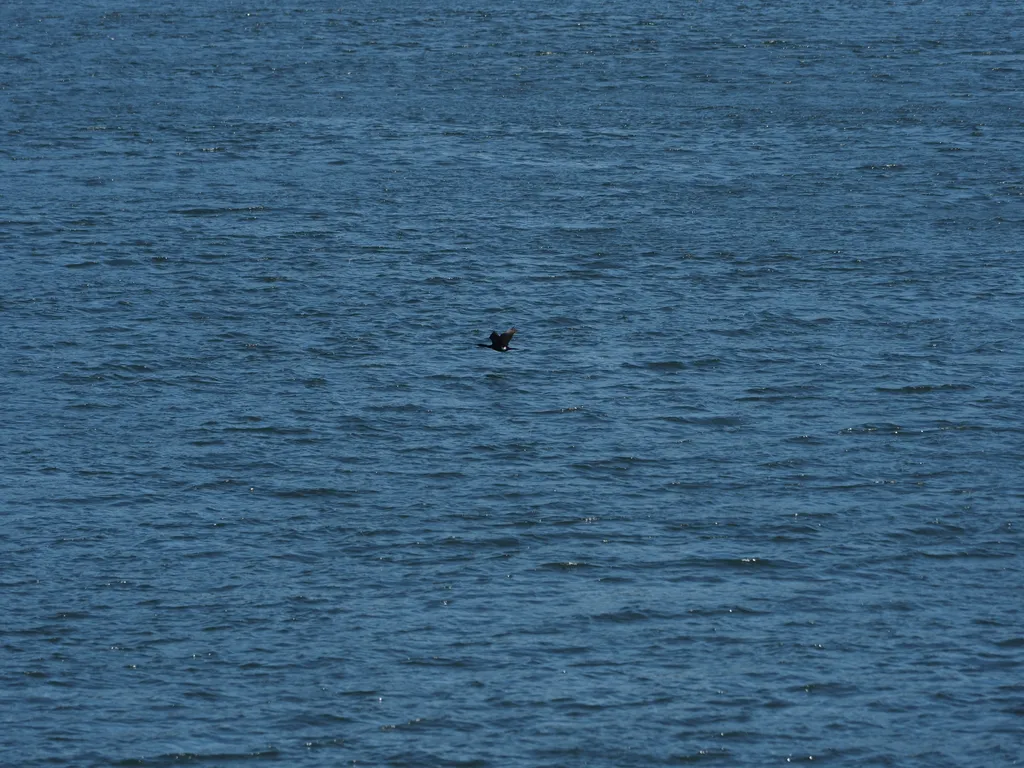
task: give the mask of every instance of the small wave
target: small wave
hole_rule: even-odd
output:
[[[186,216],[216,216],[228,214],[248,214],[267,211],[264,206],[252,206],[250,207],[199,208],[175,209],[170,209],[169,213]]]
[[[1014,558],[1018,555],[1014,552],[987,551],[973,550],[957,550],[955,551],[923,551],[919,552],[920,556],[929,559],[943,560],[962,559],[993,559]]]
[[[569,571],[574,571],[595,567],[588,563],[580,561],[563,561],[559,562],[551,562],[542,564],[538,567],[546,570]]]
[[[717,427],[736,427],[744,425],[744,419],[737,416],[712,416],[708,417],[703,417],[693,418],[692,423],[706,426]]]
[[[1014,637],[1003,641],[997,642],[995,646],[1002,648],[1019,648],[1024,647],[1024,637]]]
[[[711,368],[722,364],[722,359],[715,357],[709,357],[707,358],[703,358],[692,361],[692,366],[699,368]]]
[[[344,498],[361,495],[365,491],[357,491],[328,487],[312,487],[308,488],[303,488],[283,489],[272,492],[272,495],[278,498],[299,498],[322,497],[342,497]]]
[[[884,393],[895,394],[920,394],[938,391],[969,391],[974,389],[973,385],[950,383],[952,384],[928,385],[911,385],[900,387],[876,387],[876,391]]]
[[[693,752],[682,754],[674,754],[671,762],[680,764],[716,762],[721,760],[731,761],[734,757],[734,753],[723,747],[714,747],[710,748],[703,748]],[[727,738],[736,734],[727,732],[720,735]],[[737,732],[744,738],[749,738],[749,735],[745,732]]]
[[[584,406],[580,405],[581,406],[569,406],[561,408],[536,411],[536,415],[557,415],[580,412],[584,410]]]
[[[752,556],[740,557],[691,558],[684,561],[684,565],[702,568],[716,569],[785,568],[800,568],[798,564],[777,559],[770,560],[764,557]]]
[[[867,164],[859,166],[858,170],[875,171],[901,171],[906,170],[907,166],[897,163],[891,163],[889,164]]]
[[[892,434],[900,434],[902,429],[900,425],[892,423],[867,423],[840,430],[840,434],[871,434],[875,433]]]
[[[593,619],[600,622],[623,623],[628,623],[642,621],[646,621],[652,619],[661,619],[672,618],[671,615],[655,611],[628,608],[622,610],[599,614],[594,616]]]
[[[279,758],[283,755],[279,750],[272,748],[264,750],[259,750],[243,753],[216,753],[186,752],[170,753],[148,758],[147,757],[122,759],[113,763],[114,766],[127,768],[132,767],[149,768],[153,766],[168,766],[191,762],[200,763],[215,763],[229,761],[238,761],[258,759],[274,759]]]
[[[785,438],[784,442],[789,443],[816,445],[822,445],[825,441],[816,436],[808,434],[803,434],[796,436]]]
[[[326,739],[316,739],[305,742],[305,747],[308,749],[319,749],[345,746],[346,743],[344,739],[340,738],[330,738]]]

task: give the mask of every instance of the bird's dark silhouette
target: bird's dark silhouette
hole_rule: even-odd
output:
[[[504,352],[509,351],[509,344],[513,336],[518,331],[514,327],[500,334],[493,330],[490,335],[491,344],[478,344],[478,346],[492,349],[497,351]]]

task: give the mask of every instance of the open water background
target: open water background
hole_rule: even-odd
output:
[[[8,1],[0,5],[0,505],[0,763],[12,766],[328,765],[463,766],[851,765],[910,766],[1019,765],[1024,753],[1024,568],[1020,517],[1024,498],[1024,46],[1019,2],[603,2],[160,3]],[[477,348],[492,329],[520,328],[510,354]]]

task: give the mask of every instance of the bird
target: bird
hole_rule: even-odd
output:
[[[518,330],[514,327],[500,334],[493,330],[490,335],[491,344],[478,344],[478,346],[492,349],[496,351],[503,352],[509,351],[509,343],[514,335]]]

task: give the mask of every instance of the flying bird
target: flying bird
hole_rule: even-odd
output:
[[[514,327],[500,334],[493,330],[490,335],[491,344],[478,344],[478,346],[492,349],[501,352],[509,351],[509,343],[514,335],[518,331]]]

